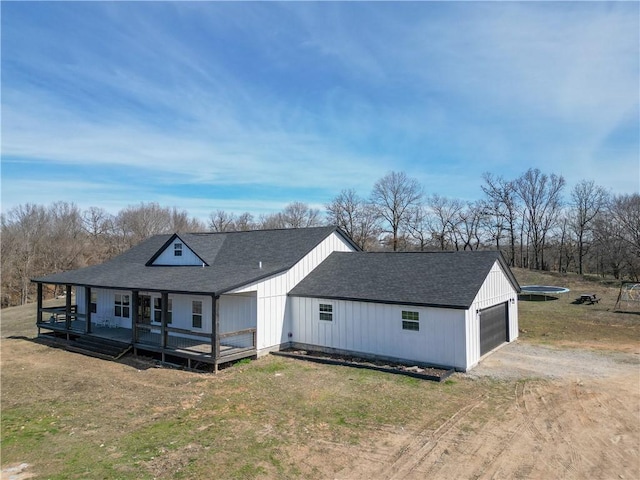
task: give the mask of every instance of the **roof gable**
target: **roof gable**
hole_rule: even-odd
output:
[[[146,264],[146,266],[208,266],[208,263],[189,246],[178,234],[174,234],[169,239],[153,256]]]

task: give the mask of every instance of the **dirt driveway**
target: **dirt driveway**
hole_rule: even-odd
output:
[[[500,381],[519,379],[511,397],[504,403],[481,397],[463,408],[436,429],[431,426],[418,426],[398,432],[389,432],[368,449],[354,448],[347,453],[355,457],[348,467],[336,477],[346,479],[437,479],[470,478],[513,479],[521,478],[612,479],[640,479],[640,362],[637,354],[595,352],[580,350],[556,349],[513,342],[493,354],[465,376],[472,378],[490,377]],[[343,447],[334,453],[345,455]]]

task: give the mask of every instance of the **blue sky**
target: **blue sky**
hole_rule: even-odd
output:
[[[428,193],[472,201],[481,198],[482,173],[488,171],[512,180],[531,167],[565,176],[569,188],[582,179],[591,179],[616,194],[640,191],[639,3],[487,2],[326,3],[118,2],[1,2],[2,131],[2,211],[24,203],[75,202],[79,207],[100,206],[111,212],[144,201],[182,208],[203,219],[217,209],[258,214],[278,211],[291,201],[303,201],[319,209],[343,189],[352,188],[367,197],[375,181],[395,169],[418,179]]]

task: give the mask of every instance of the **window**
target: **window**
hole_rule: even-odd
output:
[[[130,295],[116,294],[115,297],[115,303],[114,316],[119,317],[130,318]]]
[[[182,247],[183,247],[182,243],[175,243],[174,246],[174,256],[182,256]]]
[[[202,328],[202,301],[197,301],[193,300],[192,303],[192,328]]]
[[[333,305],[331,304],[319,304],[319,319],[321,320],[328,321],[332,321],[333,319]]]
[[[90,312],[93,313],[97,313],[97,293],[95,292],[91,292],[90,299]]]
[[[402,311],[402,326],[403,330],[419,331],[419,312],[409,311]]]
[[[162,301],[162,297],[154,298],[154,321],[161,324]],[[172,300],[173,299],[169,298],[167,308],[167,324],[172,324]]]

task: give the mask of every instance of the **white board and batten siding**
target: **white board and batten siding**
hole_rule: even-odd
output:
[[[257,348],[260,354],[278,348],[283,344],[289,341],[288,334],[290,330],[287,307],[287,293],[294,287],[334,251],[354,251],[353,247],[341,236],[334,231],[292,267],[287,271],[252,284],[234,290],[228,293],[244,293],[255,292],[257,299]]]
[[[467,312],[466,330],[467,342],[467,369],[471,368],[477,364],[480,359],[480,316],[477,312],[492,306],[506,303],[509,322],[508,329],[509,343],[518,337],[518,294],[497,261],[496,261],[479,290],[470,308]]]
[[[465,321],[465,310],[427,307],[397,305],[346,300],[336,300],[291,296],[290,300],[291,310],[292,343],[296,344],[322,347],[339,351],[350,352],[414,362],[454,367],[462,369],[466,368]],[[402,311],[418,312],[419,331],[403,329]],[[332,321],[320,319],[320,304],[332,304]]]
[[[132,328],[131,320],[132,316],[131,303],[131,292],[124,290],[103,289],[99,288],[92,288],[91,293],[96,295],[96,312],[91,314],[93,323],[99,322],[102,319],[109,319],[113,325],[123,328]],[[130,310],[128,317],[115,317],[115,298],[116,294],[125,295],[129,295],[130,302],[129,306]],[[82,314],[86,314],[85,309],[85,288],[76,286],[76,301],[78,313]]]
[[[219,311],[220,333],[226,333],[243,330],[256,327],[257,309],[257,301],[255,292],[230,295],[225,294],[221,295],[218,304]]]

